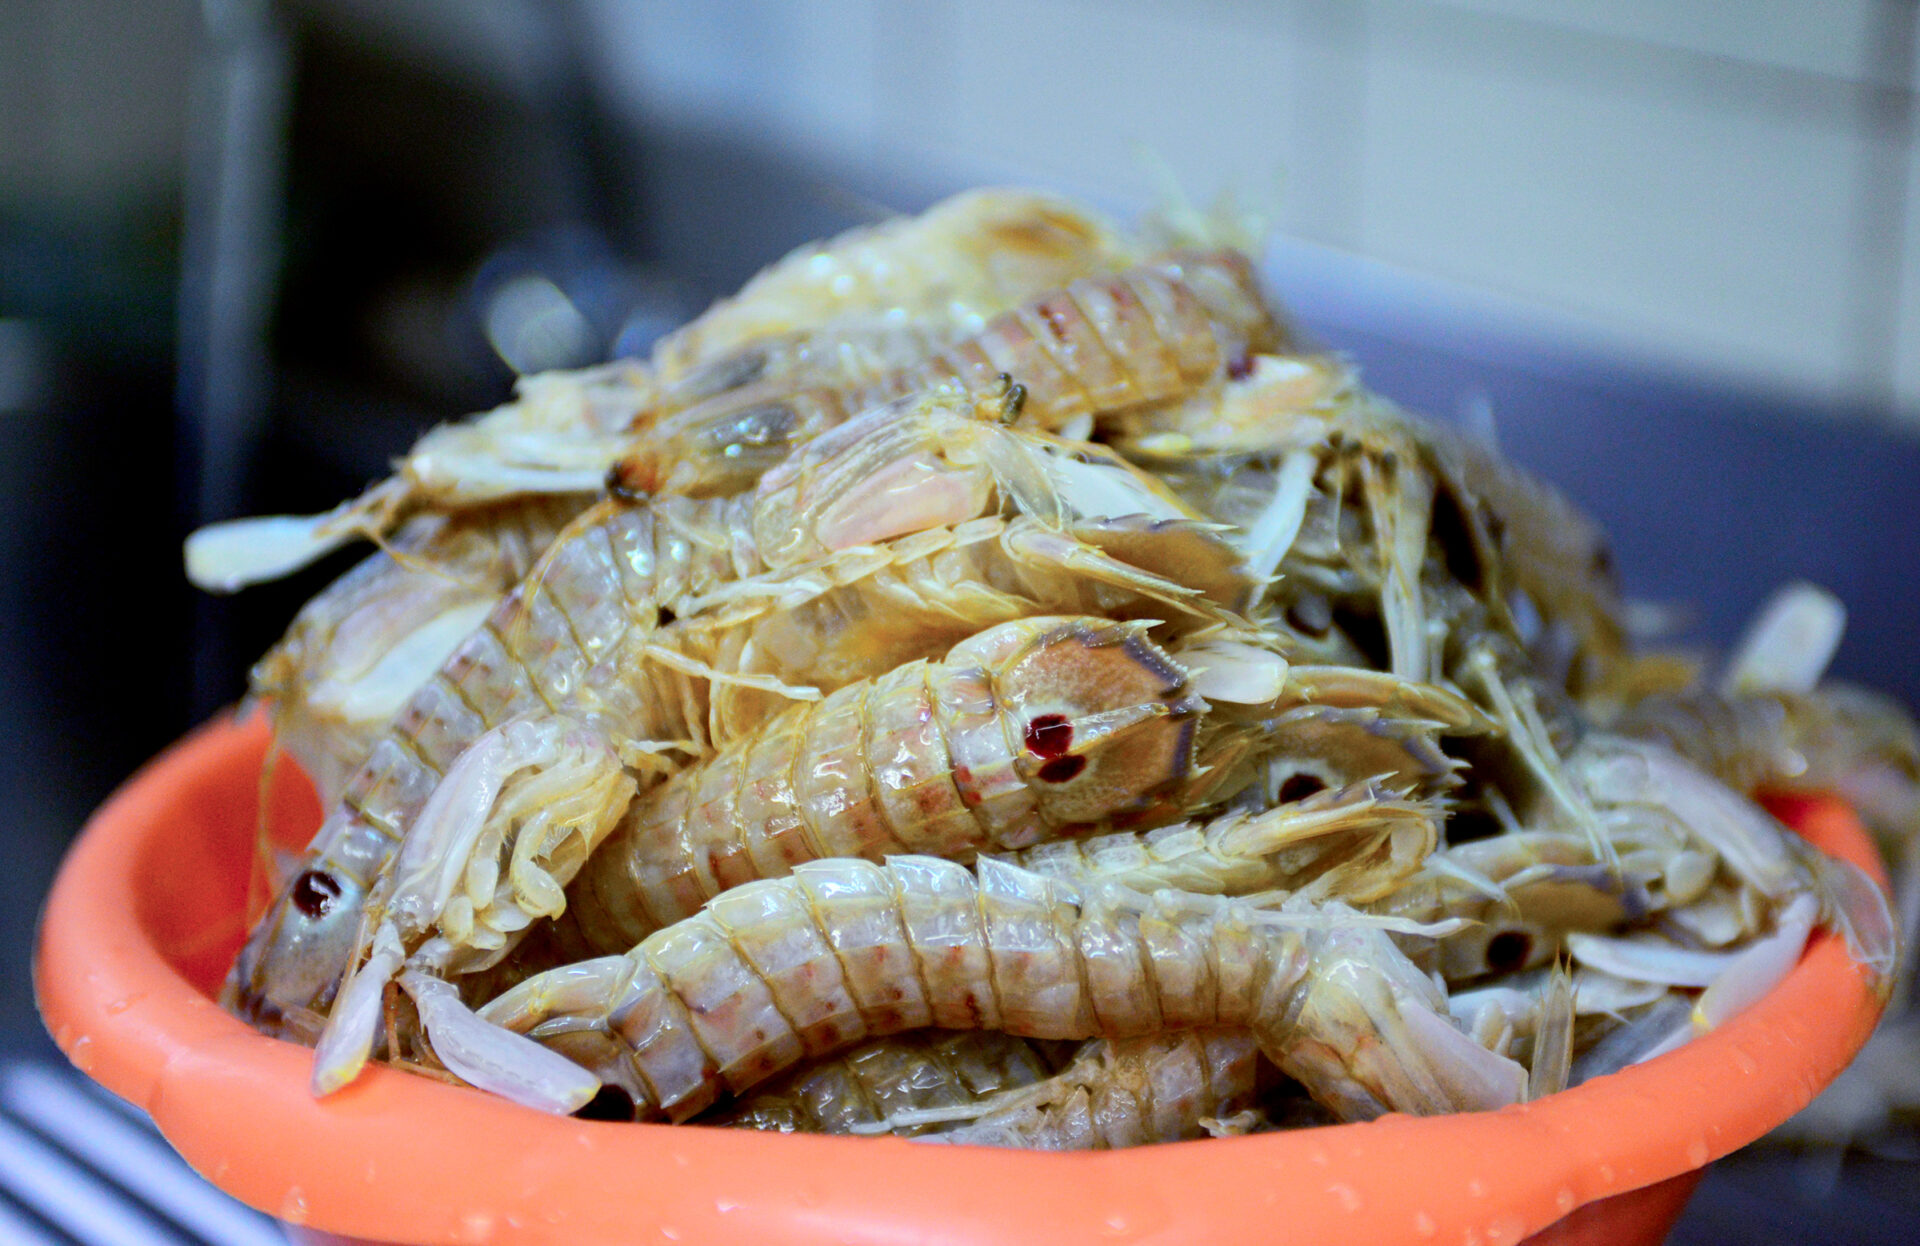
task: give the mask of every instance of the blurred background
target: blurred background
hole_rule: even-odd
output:
[[[1032,182],[1132,217],[1165,203],[1169,184],[1203,204],[1225,192],[1269,220],[1268,283],[1314,333],[1357,358],[1372,386],[1409,405],[1495,431],[1509,454],[1561,485],[1612,529],[1628,589],[1672,608],[1698,643],[1725,645],[1770,588],[1801,575],[1839,591],[1853,615],[1836,671],[1920,704],[1920,522],[1920,37],[1913,0],[1761,0],[1711,5],[1669,0],[828,0],[818,3],[567,0],[8,1],[0,6],[0,556],[0,811],[13,849],[0,914],[0,1033],[15,1051],[41,1045],[25,970],[33,917],[59,854],[91,808],[144,758],[242,692],[246,666],[344,561],[225,600],[189,591],[178,542],[197,523],[246,513],[322,510],[378,475],[422,430],[507,399],[515,373],[634,353],[795,244],[984,182]],[[1763,1158],[1717,1169],[1675,1240],[1756,1241],[1791,1223],[1844,1241],[1917,1240],[1912,1169],[1854,1160],[1842,1176]]]

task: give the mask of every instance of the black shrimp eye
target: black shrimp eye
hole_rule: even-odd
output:
[[[342,890],[338,882],[327,873],[319,870],[307,870],[296,879],[291,891],[292,903],[307,917],[316,919],[326,914],[340,895]]]
[[[1288,803],[1306,799],[1326,789],[1326,783],[1314,775],[1303,773],[1294,773],[1281,784],[1277,794],[1277,800],[1281,803]]]
[[[1532,939],[1526,932],[1517,930],[1506,930],[1493,935],[1486,944],[1485,957],[1488,968],[1493,972],[1502,973],[1511,972],[1520,968],[1525,964],[1532,950]]]

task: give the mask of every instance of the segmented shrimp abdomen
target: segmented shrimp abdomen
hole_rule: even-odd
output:
[[[254,931],[229,980],[228,1000],[244,1015],[263,1017],[292,1008],[315,1010],[329,999],[353,946],[355,911],[449,765],[482,734],[522,712],[562,706],[613,739],[650,736],[662,717],[682,722],[693,707],[661,703],[628,677],[631,636],[650,633],[660,624],[658,608],[668,597],[733,573],[737,551],[724,504],[671,499],[674,523],[663,522],[652,508],[606,504],[576,518],[523,580],[403,706],[355,775],[309,849],[307,861]],[[317,887],[333,896],[301,904],[301,888]]]
[[[1000,374],[1011,376],[1026,389],[1023,421],[1056,430],[1083,416],[1095,416],[1178,397],[1243,365],[1249,351],[1272,343],[1279,335],[1251,282],[1250,269],[1235,252],[1217,252],[1139,266],[1114,275],[1083,279],[994,318],[980,333],[935,354],[903,383],[907,388],[951,380],[972,391],[985,391]]]
[[[955,196],[921,214],[849,231],[830,240],[801,247],[755,276],[736,294],[662,340],[654,352],[655,365],[668,383],[754,339],[840,318],[894,311],[909,315],[940,314],[963,322],[980,319],[1018,300],[1127,260],[1130,245],[1107,223],[1054,196],[1025,191],[986,189]]]
[[[742,1101],[701,1118],[701,1122],[782,1132],[849,1133],[885,1125],[889,1117],[900,1113],[962,1108],[1003,1092],[1033,1085],[1052,1074],[1054,1064],[1033,1040],[993,1031],[953,1031],[927,1030],[873,1040],[836,1057],[820,1061],[760,1089]],[[893,1132],[919,1133],[918,1127]]]
[[[305,605],[280,641],[251,669],[252,693],[265,698],[276,739],[315,781],[325,805],[332,806],[392,716],[521,576],[584,500],[564,497],[480,508],[457,515],[425,514],[407,522],[380,551],[368,557]]]
[[[761,881],[723,894],[703,912],[651,936],[624,959],[628,969],[596,996],[565,1003],[550,974],[528,980],[486,1006],[482,1017],[537,1038],[597,1030],[613,1038],[611,1063],[593,1070],[637,1095],[636,1104],[682,1119],[801,1060],[862,1039],[925,1026],[994,1029],[1043,1038],[1127,1037],[1164,1028],[1247,1027],[1270,1058],[1300,1078],[1321,1101],[1361,1116],[1388,1110],[1431,1112],[1513,1103],[1525,1088],[1525,1071],[1475,1044],[1444,1017],[1441,993],[1378,931],[1343,907],[1274,916],[1228,901],[1163,893],[1151,898],[1104,888],[1078,905],[1045,880],[991,860],[981,862],[978,880],[953,862],[898,856],[883,867],[850,858],[802,864],[791,879]]]
[[[714,758],[674,775],[633,808],[572,886],[570,927],[591,950],[617,951],[735,885],[785,875],[804,861],[843,856],[872,859],[909,852],[966,860],[985,847],[1017,847],[1053,835],[1086,832],[1108,818],[1153,815],[1191,767],[1195,701],[1186,694],[1186,675],[1136,627],[1074,617],[1041,617],[1008,623],[956,645],[944,663],[912,662],[789,710],[727,745]]]
[[[930,1141],[1052,1150],[1103,1150],[1205,1137],[1208,1123],[1244,1110],[1253,1100],[1258,1054],[1252,1035],[1246,1030],[1206,1029],[1163,1033],[1129,1039],[1097,1040],[1051,1079],[996,1095],[977,1105],[986,1110],[971,1122],[938,1131]]]

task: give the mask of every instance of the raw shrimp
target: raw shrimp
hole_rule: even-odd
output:
[[[403,705],[316,836],[304,866],[255,929],[228,979],[227,1004],[258,1025],[311,1036],[352,949],[373,933],[359,930],[364,901],[408,826],[454,759],[486,731],[523,712],[563,707],[581,725],[599,730],[637,766],[654,743],[694,733],[705,708],[701,681],[679,669],[658,670],[643,691],[628,677],[661,625],[689,595],[772,566],[788,566],[913,526],[975,515],[992,495],[991,474],[975,463],[954,465],[934,449],[946,435],[958,444],[972,411],[937,394],[873,414],[886,431],[835,456],[832,446],[798,452],[793,468],[750,496],[722,500],[663,498],[644,506],[607,501],[576,518],[522,582]],[[917,484],[912,506],[886,507],[892,495],[868,487],[887,472]]]
[[[587,497],[564,495],[476,508],[456,515],[424,514],[404,524],[385,545],[306,604],[283,638],[252,668],[251,694],[266,700],[276,740],[314,780],[325,806],[336,803],[353,772],[365,761],[381,731],[410,696],[437,671],[454,648],[479,626],[569,520],[589,504]]]
[[[398,473],[321,515],[244,518],[207,525],[187,538],[185,556],[188,578],[201,588],[223,593],[286,575],[357,539],[376,540],[419,511],[457,510],[521,495],[592,493],[602,488],[607,466],[619,456],[633,420],[652,403],[652,381],[644,366],[625,359],[590,369],[525,376],[516,383],[516,400],[472,420],[431,430],[398,464]]]
[[[1581,963],[1620,977],[1708,988],[1700,1012],[1702,1030],[1772,986],[1791,966],[1816,917],[1844,935],[1854,956],[1885,989],[1899,942],[1885,895],[1856,868],[1813,851],[1752,803],[1658,745],[1595,733],[1563,764],[1562,783],[1606,838],[1598,850],[1581,830],[1532,831],[1469,843],[1438,853],[1408,886],[1375,907],[1417,921],[1440,915],[1488,918],[1480,927],[1436,941],[1437,966],[1450,981],[1525,968],[1566,948]],[[1663,938],[1622,942],[1603,933],[1656,913],[1665,927],[1713,950],[1687,949]]]
[[[889,1121],[901,1113],[959,1110],[1050,1077],[1063,1061],[1051,1051],[1060,1045],[984,1030],[924,1030],[875,1039],[758,1088],[751,1096],[701,1117],[699,1123],[788,1132],[847,1134],[888,1128]],[[923,1128],[901,1124],[890,1132],[915,1135]]]
[[[1268,913],[1236,901],[1166,892],[1150,897],[1105,886],[1085,895],[1004,864],[982,859],[976,876],[952,862],[908,855],[881,866],[851,858],[801,864],[789,878],[757,882],[725,892],[697,915],[654,934],[627,955],[578,963],[528,980],[487,1005],[480,1019],[532,1037],[629,1095],[639,1116],[682,1120],[799,1062],[879,1035],[931,1025],[992,1029],[1043,1038],[1128,1037],[1169,1029],[1221,1026],[1249,1028],[1263,1053],[1346,1118],[1489,1108],[1517,1101],[1525,1092],[1526,1071],[1472,1042],[1446,1019],[1444,997],[1370,920],[1340,906]]]
[[[1254,574],[1283,573],[1279,604],[1292,604],[1302,587],[1337,601],[1360,594],[1372,598],[1390,670],[1409,678],[1434,679],[1442,675],[1440,640],[1467,621],[1434,614],[1432,580],[1443,572],[1481,605],[1471,626],[1503,635],[1530,652],[1538,669],[1577,692],[1604,684],[1624,657],[1622,608],[1603,534],[1563,497],[1464,435],[1401,410],[1357,387],[1344,366],[1321,357],[1256,357],[1249,373],[1183,404],[1129,414],[1122,449],[1167,464],[1200,510],[1240,528]]]
[[[1903,947],[1911,949],[1920,933],[1920,732],[1902,705],[1869,690],[1830,682],[1804,693],[1772,691],[1723,692],[1699,686],[1683,693],[1646,697],[1624,710],[1613,726],[1625,734],[1659,741],[1737,790],[1829,792],[1844,799],[1858,812],[1893,868]]]
[[[1252,1116],[1259,1054],[1252,1034],[1244,1029],[1198,1029],[1092,1042],[1061,1072],[1029,1086],[1008,1089],[953,1108],[908,1109],[890,1114],[885,1123],[897,1131],[948,1121],[961,1122],[920,1136],[926,1142],[1017,1147],[1044,1150],[1106,1150],[1246,1131],[1231,1118]]]
[[[753,277],[739,292],[660,341],[653,356],[659,375],[669,385],[751,343],[851,315],[940,316],[974,327],[1001,309],[1085,275],[1131,262],[1134,246],[1110,224],[1059,197],[1021,190],[981,189],[957,195],[916,216],[899,218],[801,247]]]
[[[1181,521],[1140,517],[1075,524],[1062,533],[1028,516],[985,518],[872,546],[821,571],[813,568],[726,585],[709,598],[726,604],[671,631],[671,641],[704,665],[787,685],[806,685],[826,693],[945,649],[984,628],[1024,617],[1056,613],[1095,614],[1121,621],[1146,617],[1165,620],[1163,634],[1185,632],[1231,617],[1226,606],[1244,598],[1250,586],[1238,573],[1236,553],[1210,532]],[[710,690],[710,733],[717,743],[741,737],[786,706],[779,693],[745,682],[730,682]]]
[[[980,328],[988,316],[1069,282],[1135,261],[1134,250],[1111,226],[1055,197],[1017,191],[975,191],[952,198],[923,214],[808,247],[770,268],[734,297],[660,341],[652,365],[625,359],[577,371],[544,373],[519,379],[515,401],[471,420],[433,429],[397,462],[398,473],[324,515],[243,519],[210,525],[190,536],[185,553],[190,580],[204,588],[225,591],[284,575],[355,539],[377,538],[417,511],[455,509],[517,495],[595,491],[632,441],[632,429],[755,373],[749,347],[759,337],[815,330],[841,318],[915,317],[923,340],[942,343]],[[901,359],[912,338],[882,348],[883,358]],[[786,371],[795,380],[810,370],[796,366]]]
[[[844,448],[831,437],[801,452],[810,468],[770,474],[757,492],[747,530],[766,534],[752,546],[757,558],[784,563],[804,555],[828,555],[840,543],[979,509],[995,490],[994,447],[1015,452],[1030,435],[960,417],[938,400],[925,407],[877,412]],[[448,883],[415,901],[413,917],[401,912],[378,971],[392,973],[404,962],[427,974],[464,973],[493,966],[533,919],[559,913],[559,890],[618,818],[619,806],[602,804],[578,840],[558,839],[565,856],[522,842],[510,831],[492,837],[476,830],[488,817],[489,788],[453,795],[462,817],[432,830],[410,829],[405,850],[449,879],[472,844],[495,844],[512,859],[504,892],[500,870],[477,857],[465,889],[485,922],[470,923],[461,907],[447,908]],[[638,620],[615,607],[609,619],[588,618],[580,636],[608,636],[627,626],[626,650],[610,647],[550,702],[607,741],[607,753],[635,766],[662,738],[696,737],[673,747],[698,751],[698,706],[708,677],[726,685],[783,686],[752,674],[743,649],[729,651],[738,669],[726,674],[689,655],[686,637],[709,635],[698,617],[649,632],[650,614]],[[350,1081],[373,1040],[373,1004],[379,980],[360,967],[339,988],[363,1002],[344,1020],[328,1020],[316,1059],[316,1085],[324,1089]],[[1152,504],[1150,491],[1132,490],[1082,463],[1052,469],[1022,457],[1008,470],[1033,477],[1008,492],[1040,490],[1056,514],[1072,515],[1071,498],[1084,495],[1091,506]],[[345,963],[354,967],[378,943],[396,882],[384,877],[368,890],[362,917]],[[1158,582],[1175,597],[1187,591],[1088,551],[1069,566],[1078,576],[1098,574],[1083,563],[1113,564],[1127,588]],[[901,648],[897,628],[891,650],[873,635],[859,648],[872,670],[884,670],[920,655],[922,648]],[[910,466],[915,496],[895,505],[876,481],[897,478],[901,466]],[[479,773],[506,775],[499,761],[489,760]],[[984,452],[974,459],[974,431],[988,439]],[[1140,544],[1141,533],[1121,533],[1128,548]],[[942,501],[959,509],[945,516],[932,508]],[[452,770],[434,793],[456,787]],[[1051,583],[1071,586],[1071,577],[1056,574]]]
[[[1069,827],[1161,814],[1192,766],[1195,720],[1204,708],[1180,667],[1145,635],[1144,627],[1091,618],[1042,618],[1004,624],[963,642],[938,663],[912,662],[787,713],[702,766],[680,772],[637,805],[573,884],[565,946],[574,956],[627,948],[648,932],[690,915],[712,896],[755,878],[778,877],[807,859],[917,852],[969,858],[980,847],[1014,848]]]
[[[1364,713],[1401,719],[1416,733],[1428,720],[1410,716],[1405,704],[1423,697],[1388,677],[1316,679],[1313,669],[1288,670],[1275,654],[1241,654],[1192,678],[1179,660],[1149,640],[1144,625],[1040,616],[1006,623],[958,644],[941,663],[915,662],[788,711],[703,764],[681,771],[638,802],[572,885],[567,918],[554,934],[568,960],[629,947],[648,932],[689,916],[714,895],[755,878],[776,877],[806,859],[918,852],[967,861],[978,851],[1019,849],[1045,839],[1084,835],[1106,826],[1148,826],[1173,820],[1217,790],[1253,749],[1285,752],[1342,708],[1349,699],[1367,699]],[[1348,736],[1349,766],[1372,765],[1384,733],[1344,726],[1332,732]],[[1196,742],[1210,701],[1253,703],[1221,711],[1232,717]],[[1382,768],[1403,784],[1428,777],[1417,761]],[[1417,832],[1400,837],[1402,853],[1424,855]],[[1205,658],[1215,638],[1176,651]],[[1265,715],[1307,701],[1307,716]],[[1367,858],[1348,872],[1392,868]],[[1343,774],[1349,783],[1383,771]]]
[[[1104,881],[1142,892],[1174,889],[1203,894],[1240,895],[1274,891],[1299,892],[1362,904],[1392,891],[1421,866],[1438,841],[1439,802],[1408,798],[1370,780],[1289,800],[1257,813],[1233,812],[1207,822],[1184,822],[1154,829],[1044,842],[1004,857],[1014,865],[1083,889]]]
[[[1107,277],[1086,278],[997,316],[980,331],[903,368],[830,386],[797,387],[787,380],[771,380],[728,392],[636,428],[634,446],[611,474],[618,487],[633,493],[712,493],[735,489],[802,442],[893,396],[947,383],[985,395],[1011,379],[1023,389],[1022,424],[1082,436],[1112,414],[1177,398],[1223,381],[1255,350],[1272,348],[1283,332],[1264,308],[1246,258],[1233,251],[1181,253]]]

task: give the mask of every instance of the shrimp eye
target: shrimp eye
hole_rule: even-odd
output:
[[[303,915],[316,919],[325,915],[342,892],[339,883],[323,870],[308,870],[297,878],[291,890],[291,900]]]
[[[1326,789],[1325,782],[1313,775],[1305,773],[1295,773],[1286,779],[1279,788],[1277,798],[1280,803],[1288,803],[1305,799]]]
[[[1493,935],[1488,941],[1485,951],[1485,957],[1488,968],[1493,972],[1504,973],[1514,971],[1524,965],[1531,951],[1531,938],[1526,932],[1515,930],[1506,930]]]

